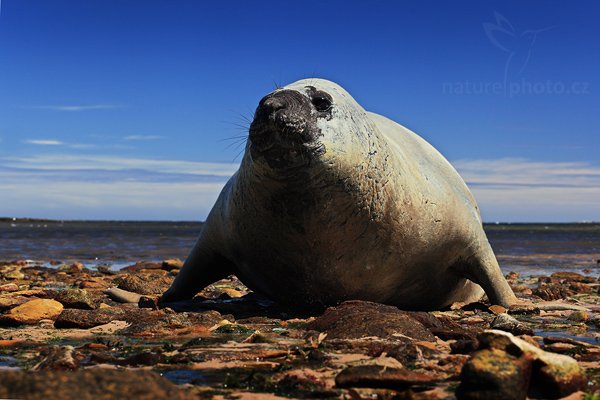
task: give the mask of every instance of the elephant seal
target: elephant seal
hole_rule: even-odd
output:
[[[191,298],[205,286],[234,273],[251,289],[290,306],[325,306],[351,299],[369,300],[412,310],[433,310],[458,302],[476,301],[485,292],[492,303],[507,306],[517,300],[504,278],[484,232],[477,205],[463,180],[447,160],[421,137],[385,117],[366,111],[340,86],[327,80],[309,79],[298,81],[264,96],[257,107],[240,167],[226,184],[207,218],[197,242],[171,287],[161,298],[162,303]]]

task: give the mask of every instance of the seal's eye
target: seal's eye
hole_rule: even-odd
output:
[[[321,112],[328,111],[332,106],[332,101],[331,97],[327,94],[322,92],[316,92],[312,97],[312,102],[315,107],[317,111]]]

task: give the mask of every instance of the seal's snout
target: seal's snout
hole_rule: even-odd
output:
[[[316,116],[313,111],[313,106],[310,99],[306,95],[295,90],[284,89],[276,91],[266,96],[260,101],[255,113],[249,132],[252,155],[257,158],[264,157],[273,166],[284,166],[288,164],[297,164],[306,158],[306,155],[318,147],[317,139],[319,135],[319,130],[316,125]]]
[[[288,144],[305,142],[313,139],[309,134],[308,128],[310,116],[310,102],[304,95],[294,90],[280,90],[265,96],[260,102],[255,114],[253,122],[250,129],[250,139],[253,140],[261,136],[270,141],[290,142]]]

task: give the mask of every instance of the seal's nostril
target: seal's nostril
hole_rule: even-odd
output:
[[[267,98],[266,98],[261,105],[262,108],[266,111],[270,113],[274,112],[278,110],[286,108],[286,100],[279,96],[272,96]]]

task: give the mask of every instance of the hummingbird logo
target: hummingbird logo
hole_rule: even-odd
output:
[[[505,17],[496,11],[494,13],[495,19],[495,23],[483,23],[484,30],[488,38],[492,44],[507,54],[507,58],[504,70],[504,84],[506,84],[508,78],[518,76],[524,71],[528,64],[530,59],[533,47],[540,33],[554,28],[554,26],[536,30],[526,30],[519,33]]]

